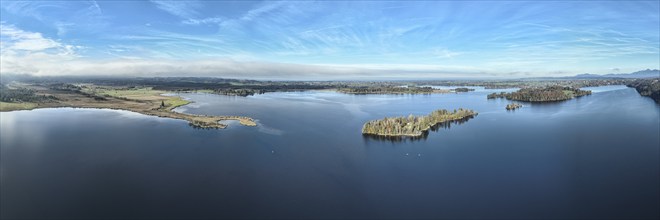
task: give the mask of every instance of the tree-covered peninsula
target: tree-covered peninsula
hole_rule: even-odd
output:
[[[649,97],[653,99],[656,103],[660,103],[660,78],[653,78],[651,79],[639,79],[634,81],[627,84],[628,87],[632,87],[635,88],[640,95]]]
[[[362,134],[370,135],[394,137],[401,136],[420,137],[426,132],[434,126],[440,123],[449,122],[470,118],[478,114],[472,110],[460,108],[456,110],[450,111],[444,109],[436,110],[425,116],[420,116],[410,115],[407,117],[395,117],[369,121],[363,125]]]
[[[492,93],[487,96],[488,99],[501,98],[505,98],[509,100],[532,102],[547,102],[568,100],[573,98],[592,94],[590,90],[582,90],[575,88],[571,87],[553,86],[548,87],[538,88],[524,88],[519,90],[515,92],[507,93],[503,92],[499,93]]]

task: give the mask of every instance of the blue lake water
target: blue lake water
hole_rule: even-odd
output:
[[[186,113],[216,115],[244,115],[258,119],[259,127],[245,127],[235,123],[223,130],[204,130],[191,128],[186,121],[147,116],[125,111],[63,108],[0,113],[0,217],[4,219],[27,218],[45,219],[134,218],[364,218],[473,218],[481,219],[578,218],[597,218],[657,219],[660,215],[660,105],[624,86],[592,87],[593,95],[562,102],[537,104],[521,103],[525,106],[515,111],[505,111],[506,100],[486,100],[486,94],[505,90],[487,90],[482,88],[466,93],[422,95],[349,95],[326,91],[282,92],[245,97],[236,97],[189,93],[180,95],[196,102],[175,110]],[[363,137],[360,131],[364,122],[389,116],[428,113],[436,109],[454,109],[459,107],[477,110],[479,115],[462,124],[438,129],[421,140],[388,141]]]

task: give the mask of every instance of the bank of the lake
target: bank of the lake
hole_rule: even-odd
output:
[[[52,97],[48,99],[42,99],[38,102],[32,102],[26,103],[22,102],[16,103],[12,103],[0,102],[0,111],[5,111],[28,110],[42,108],[59,108],[63,107],[84,108],[107,109],[123,110],[130,111],[146,115],[176,119],[188,121],[189,125],[198,128],[210,129],[225,128],[228,126],[219,122],[224,121],[234,120],[245,126],[256,126],[256,122],[251,118],[243,116],[226,116],[187,114],[180,113],[172,110],[178,107],[192,103],[174,94],[159,90],[154,90],[151,88],[132,88],[104,87],[92,85],[82,85],[82,86],[67,84],[56,86],[50,86],[23,84],[21,86],[35,92],[37,96]]]

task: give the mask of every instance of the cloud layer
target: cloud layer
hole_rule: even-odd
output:
[[[0,72],[5,73],[31,74],[38,75],[100,75],[107,76],[112,75],[135,76],[214,76],[232,78],[250,78],[275,80],[320,79],[396,79],[413,77],[418,78],[436,78],[440,77],[453,78],[488,77],[485,71],[469,67],[429,65],[388,65],[378,64],[338,65],[277,63],[262,61],[237,61],[229,59],[198,60],[146,59],[135,58],[131,59],[88,60],[78,54],[76,50],[81,48],[72,45],[68,45],[52,39],[46,38],[40,33],[30,32],[19,29],[12,25],[0,24],[1,47]]]

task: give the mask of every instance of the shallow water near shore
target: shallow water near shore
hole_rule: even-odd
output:
[[[213,115],[244,115],[258,120],[258,127],[248,127],[235,123],[224,129],[193,129],[186,121],[148,116],[125,111],[63,108],[0,113],[0,217],[4,219],[25,218],[49,219],[62,218],[268,218],[475,218],[522,219],[537,218],[640,218],[657,219],[660,202],[660,105],[624,86],[594,87],[592,95],[561,102],[533,104],[523,102],[523,107],[514,111],[505,111],[506,99],[486,100],[486,94],[512,90],[491,90],[480,88],[473,92],[423,95],[349,95],[326,91],[280,92],[244,97],[237,97],[198,93],[184,93],[180,95],[195,102],[174,110],[182,113]],[[360,133],[364,122],[385,117],[413,114],[423,115],[435,109],[469,108],[478,112],[477,116],[463,123],[440,127],[421,140],[381,140],[365,137]]]

